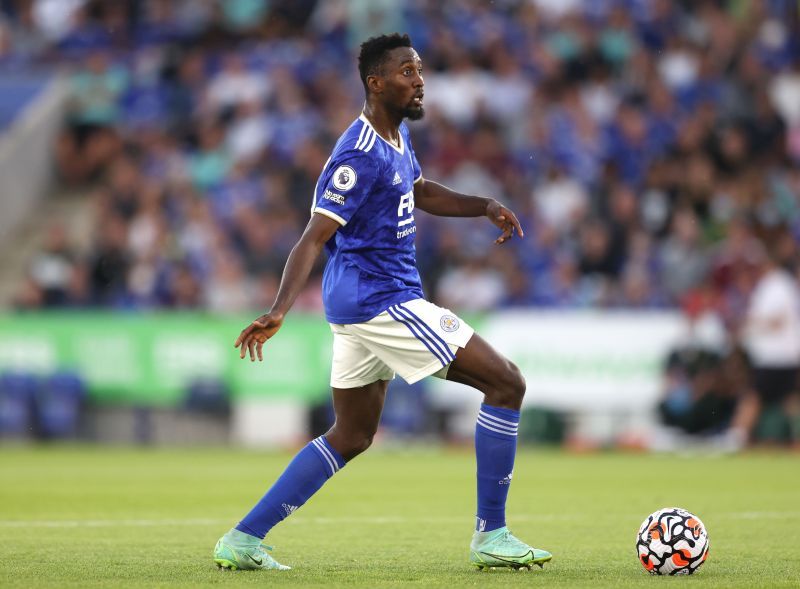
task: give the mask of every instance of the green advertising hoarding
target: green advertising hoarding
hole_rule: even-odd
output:
[[[155,313],[151,314],[86,312],[63,314],[34,313],[0,316],[0,371],[15,370],[47,375],[61,369],[75,370],[86,379],[93,399],[101,402],[169,407],[181,402],[191,381],[202,378],[222,378],[229,386],[235,398],[291,398],[308,403],[328,399],[332,335],[323,316],[291,313],[277,335],[264,346],[264,363],[241,360],[232,343],[252,316],[225,316],[195,313]],[[661,373],[665,357],[686,331],[680,312],[535,311],[510,309],[487,316],[461,316],[501,353],[519,366],[527,381],[526,403],[568,410],[603,406],[617,410],[652,407],[661,393]],[[461,403],[461,385],[433,380],[431,390]]]
[[[264,363],[241,360],[233,344],[240,331],[252,318],[183,313],[155,314],[85,312],[65,314],[35,313],[0,316],[0,371],[22,371],[45,375],[64,369],[77,371],[87,381],[91,397],[97,401],[139,405],[170,406],[181,402],[188,384],[199,378],[221,378],[228,384],[234,396],[290,397],[311,401],[327,398],[329,377],[332,334],[323,316],[294,314],[288,317],[282,329],[264,348]]]

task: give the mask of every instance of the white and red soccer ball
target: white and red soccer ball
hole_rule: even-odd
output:
[[[648,516],[642,524],[637,535],[636,547],[640,563],[649,572],[654,575],[675,575],[692,574],[704,563],[708,555],[709,540],[705,526],[698,517],[681,508],[672,507],[659,510]]]

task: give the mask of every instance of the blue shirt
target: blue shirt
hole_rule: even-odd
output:
[[[335,220],[342,225],[325,246],[328,258],[323,277],[323,298],[327,320],[331,323],[344,324],[366,322],[393,305],[424,297],[416,264],[414,206],[413,186],[421,177],[421,170],[412,149],[406,124],[400,124],[400,146],[394,146],[382,138],[362,114],[340,137],[316,184],[312,213],[320,213]]]

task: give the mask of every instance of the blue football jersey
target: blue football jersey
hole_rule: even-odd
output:
[[[405,124],[400,125],[400,146],[395,146],[382,139],[363,114],[340,137],[316,184],[312,213],[324,214],[342,225],[325,246],[328,258],[323,277],[323,297],[327,321],[340,324],[366,322],[393,305],[424,297],[416,264],[414,206],[413,186],[421,177],[421,170],[412,149],[408,130]]]

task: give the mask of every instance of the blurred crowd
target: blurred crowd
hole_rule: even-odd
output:
[[[460,311],[483,311],[505,307],[661,309],[681,307],[693,318],[711,312],[729,334],[739,335],[766,256],[796,282],[800,272],[800,31],[796,0],[515,0],[438,2],[419,0],[0,0],[0,65],[5,68],[57,67],[64,70],[70,98],[63,131],[54,147],[60,182],[90,192],[94,214],[92,246],[80,249],[63,228],[53,227],[14,303],[19,308],[63,307],[162,308],[236,312],[268,308],[276,291],[285,258],[307,222],[314,185],[337,137],[359,113],[364,94],[355,68],[358,43],[376,33],[407,30],[424,63],[426,118],[409,126],[425,176],[467,193],[493,196],[510,205],[521,218],[527,236],[506,247],[493,247],[494,228],[487,222],[418,217],[417,256],[429,298]],[[319,310],[321,261],[295,308]]]
[[[800,49],[796,1],[673,2],[659,0],[447,2],[210,0],[117,2],[73,0],[5,0],[0,48],[6,68],[50,64],[65,68],[70,97],[64,130],[55,147],[59,175],[66,185],[90,187],[95,206],[95,234],[89,251],[75,251],[64,231],[54,229],[17,301],[19,307],[72,306],[203,308],[225,313],[266,307],[272,299],[286,255],[307,221],[313,187],[335,139],[359,112],[363,97],[355,65],[357,43],[376,31],[408,30],[425,63],[427,117],[411,128],[425,175],[466,192],[494,196],[510,204],[521,216],[528,237],[509,248],[491,248],[491,226],[421,217],[417,253],[428,294],[441,304],[475,312],[506,306],[661,308],[687,304],[710,291],[728,321],[740,316],[752,284],[751,249],[765,240],[780,240],[782,260],[796,272],[800,214]],[[299,306],[318,309],[318,270]]]

